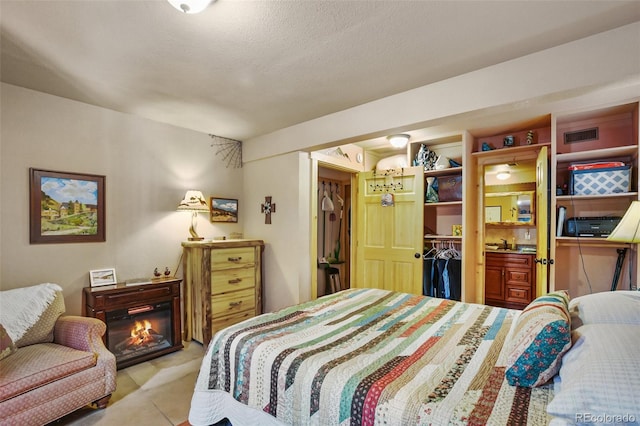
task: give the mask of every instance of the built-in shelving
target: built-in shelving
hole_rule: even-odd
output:
[[[623,217],[632,200],[637,200],[639,195],[638,166],[639,148],[638,101],[625,104],[616,105],[555,115],[556,133],[552,145],[551,168],[551,188],[566,188],[570,191],[571,173],[567,168],[572,164],[606,161],[619,161],[630,167],[630,192],[589,195],[551,193],[552,218],[561,206],[567,208],[565,217]],[[611,241],[604,238],[590,237],[556,236],[557,220],[551,223],[551,233],[550,257],[554,260],[550,275],[550,290],[565,289],[574,297],[593,292],[609,290],[617,263],[618,254],[621,250],[631,248],[623,266],[625,273],[621,274],[619,289],[628,289],[629,282],[635,283],[638,278],[638,258],[635,245]],[[571,143],[565,136],[576,132],[591,133],[591,137]]]
[[[472,156],[479,158],[486,157],[493,157],[499,155],[512,155],[517,156],[530,151],[539,151],[541,147],[545,146],[550,147],[552,144],[544,142],[546,143],[540,143],[513,147],[503,148],[487,151],[472,152]]]

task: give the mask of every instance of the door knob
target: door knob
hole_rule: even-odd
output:
[[[418,259],[421,257],[421,254],[417,252],[414,254],[414,256],[417,260]]]

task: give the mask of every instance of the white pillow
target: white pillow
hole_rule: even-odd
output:
[[[640,291],[611,291],[607,292],[595,293],[570,299],[569,307],[572,323],[572,329],[575,329],[584,324],[631,324],[640,325]]]
[[[640,424],[640,358],[637,353],[640,346],[640,326],[624,324],[587,324],[572,332],[573,347],[564,355],[559,373],[554,380],[554,398],[547,407],[547,413],[570,424],[600,424],[604,423],[615,424]]]

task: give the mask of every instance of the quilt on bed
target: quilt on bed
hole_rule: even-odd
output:
[[[195,392],[211,389],[225,390],[240,402],[267,412],[288,424],[351,425],[388,424],[396,425],[437,424],[545,425],[549,423],[546,407],[554,394],[551,384],[534,389],[509,386],[505,378],[506,351],[502,350],[518,311],[375,289],[351,289],[249,320],[218,333],[210,343]]]

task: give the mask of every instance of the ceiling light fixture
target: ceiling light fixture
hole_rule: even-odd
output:
[[[214,0],[167,0],[173,7],[182,12],[189,14],[196,14],[201,12],[207,8]]]
[[[392,146],[396,148],[404,148],[407,144],[410,138],[410,135],[406,134],[395,134],[397,135],[392,135],[387,137],[387,139]]]
[[[501,171],[496,174],[496,178],[499,180],[506,180],[510,178],[510,172],[508,171]]]

